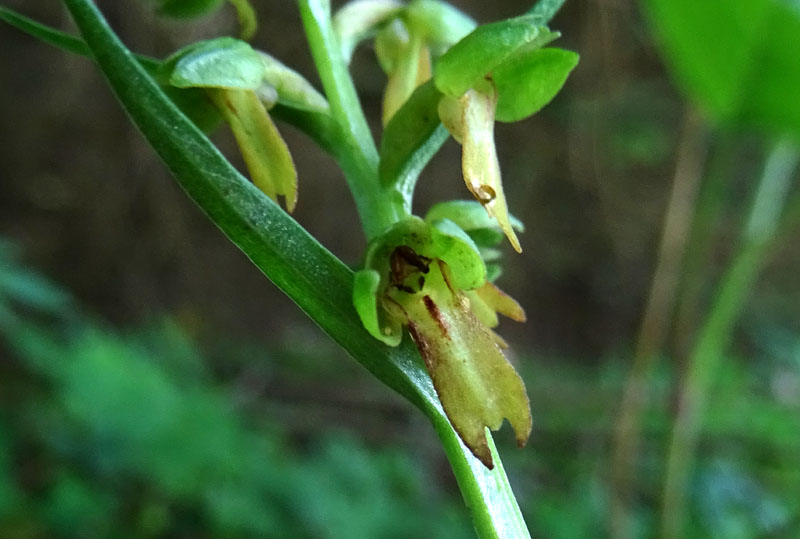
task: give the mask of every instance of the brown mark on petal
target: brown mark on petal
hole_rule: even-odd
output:
[[[431,345],[425,338],[424,333],[420,332],[416,324],[410,321],[409,320],[408,328],[413,340],[417,346],[421,356],[423,359],[429,372],[433,372],[437,366],[434,356],[431,351]]]
[[[430,296],[426,295],[423,298],[423,302],[428,312],[439,327],[444,338],[449,338],[449,333],[447,325],[438,307]]]
[[[224,105],[228,108],[233,115],[238,116],[238,112],[237,110],[231,102],[227,95],[225,95],[224,101]]]

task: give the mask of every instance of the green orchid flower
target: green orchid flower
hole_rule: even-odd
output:
[[[542,19],[532,14],[479,27],[453,46],[439,58],[434,69],[434,84],[443,95],[438,106],[439,117],[446,128],[463,147],[462,172],[467,187],[474,197],[497,222],[516,251],[521,252],[521,246],[510,220],[495,147],[493,131],[495,120],[510,122],[521,120],[538,111],[555,96],[578,61],[578,54],[560,49],[540,48],[561,35],[540,24]]]
[[[175,88],[202,88],[221,116],[229,125],[235,137],[254,184],[269,197],[277,201],[279,196],[283,197],[287,210],[291,213],[297,204],[297,173],[288,148],[267,111],[277,103],[301,110],[328,113],[328,105],[325,99],[300,75],[267,54],[253,49],[249,44],[233,38],[225,37],[197,43],[179,51],[166,60],[161,69],[161,79]]]
[[[476,245],[466,232],[449,219],[436,219],[429,223],[417,217],[411,217],[398,223],[371,243],[367,251],[365,268],[355,274],[354,305],[364,325],[373,336],[391,346],[399,345],[405,327],[419,349],[445,412],[464,443],[487,467],[492,468],[493,462],[486,438],[485,428],[497,430],[507,418],[515,431],[518,444],[523,447],[529,436],[532,423],[528,398],[522,380],[500,350],[506,344],[489,328],[497,326],[497,312],[522,322],[525,317],[521,307],[487,280],[486,268]]]

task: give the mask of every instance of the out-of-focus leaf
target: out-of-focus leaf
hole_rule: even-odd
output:
[[[0,238],[0,308],[10,311],[9,303],[15,303],[42,312],[52,314],[59,314],[67,312],[74,305],[71,296],[44,276],[30,269],[26,268],[17,261],[17,247],[12,243]]]
[[[578,62],[578,55],[573,52],[555,48],[545,48],[518,55],[497,67],[492,74],[492,78],[497,88],[498,96],[496,119],[503,122],[513,122],[521,120],[535,113],[551,101],[563,86],[569,74]]]
[[[438,103],[442,96],[431,81],[418,88],[392,118],[386,127],[381,138],[379,171],[382,183],[386,186],[392,186],[402,194],[406,208],[410,212],[415,184],[422,170],[448,137],[446,129],[442,126],[438,116]]]
[[[246,42],[228,37],[223,37],[193,44],[177,52],[166,60],[163,68],[169,75],[169,83],[180,88],[198,87],[217,88],[256,89],[262,83],[265,69],[261,56]]]
[[[558,33],[550,32],[547,27],[538,25],[538,18],[529,15],[480,26],[453,46],[440,57],[434,69],[434,78],[437,88],[443,93],[452,97],[459,97],[490,73],[498,66],[520,52],[540,47],[558,37]]]
[[[798,40],[800,33],[800,11],[789,2],[778,0],[721,0],[702,2],[687,0],[642,0],[658,37],[669,68],[676,79],[692,100],[696,102],[715,120],[724,125],[756,128],[774,134],[790,134],[800,138],[800,64],[797,60]]]

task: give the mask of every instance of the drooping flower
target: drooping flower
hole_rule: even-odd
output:
[[[520,120],[538,111],[552,99],[563,85],[569,73],[577,63],[577,54],[559,49],[542,47],[560,35],[540,25],[540,19],[532,14],[479,27],[448,50],[438,61],[434,70],[434,84],[444,95],[439,104],[439,115],[444,125],[462,146],[462,171],[467,188],[497,222],[516,251],[521,252],[521,245],[510,222],[494,141],[494,120],[510,122]]]
[[[161,69],[160,78],[175,88],[201,88],[233,132],[254,184],[276,202],[281,195],[288,211],[292,213],[297,201],[297,173],[287,146],[267,111],[278,102],[293,108],[327,113],[328,105],[325,99],[300,75],[265,53],[255,50],[248,44],[240,40],[224,37],[196,43],[179,51],[166,60]]]
[[[354,288],[354,304],[364,325],[373,336],[392,346],[400,344],[405,326],[418,347],[445,412],[456,431],[475,456],[491,469],[493,464],[485,433],[486,426],[497,431],[505,417],[512,424],[520,447],[527,441],[531,427],[530,407],[523,382],[501,351],[503,343],[489,327],[497,324],[496,311],[523,321],[524,313],[517,303],[487,281],[485,265],[475,243],[459,226],[446,218],[427,222],[413,216],[396,224],[369,245],[364,269],[356,273]]]

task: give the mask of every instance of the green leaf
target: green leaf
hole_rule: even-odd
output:
[[[15,12],[0,5],[0,19],[28,34],[59,49],[86,57],[91,59],[91,52],[82,39],[49,27]],[[210,132],[217,128],[221,121],[221,116],[208,99],[204,91],[197,89],[180,89],[169,86],[163,89],[170,99],[201,129],[205,132]],[[141,55],[135,55],[138,63],[152,75],[156,75],[161,70],[161,62],[157,59]]]
[[[403,8],[403,4],[395,0],[354,0],[349,2],[337,11],[333,17],[332,24],[340,45],[345,62],[349,63],[356,46],[362,41],[375,35],[378,28],[400,12]]]
[[[193,44],[177,52],[165,61],[164,69],[169,75],[169,83],[180,88],[196,87],[217,88],[232,88],[254,90],[262,84],[265,68],[261,56],[246,42],[228,37],[222,37]]]
[[[91,57],[91,52],[81,38],[79,38],[47,26],[22,15],[4,6],[0,6],[0,19],[22,31],[36,38],[57,48],[87,57]],[[154,65],[158,65],[158,60],[150,58],[146,59]]]
[[[495,453],[495,470],[487,470],[463,444],[445,415],[431,382],[410,341],[395,348],[387,347],[368,334],[351,304],[354,274],[291,218],[237,172],[202,133],[174,106],[113,33],[90,0],[64,0],[110,85],[134,122],[190,196],[237,246],[280,288],[330,336],[379,379],[411,401],[429,417],[444,446],[463,494],[471,509],[476,529],[481,538],[529,537],[523,519]]]
[[[800,11],[789,2],[777,0],[732,0],[724,2],[697,2],[690,0],[643,0],[645,10],[654,28],[670,71],[686,93],[714,120],[723,125],[758,129],[773,135],[790,134],[800,138],[800,101],[797,97],[800,86],[800,64],[797,60],[797,43],[800,32]]]
[[[569,74],[578,62],[578,55],[573,52],[555,48],[545,48],[518,55],[497,67],[491,76],[498,90],[498,101],[496,113],[496,120],[504,122],[513,122],[521,120],[537,112],[552,100],[565,83]]]
[[[381,141],[379,171],[382,184],[395,189],[403,196],[406,209],[410,213],[415,185],[420,173],[450,135],[441,124],[438,114],[438,103],[442,96],[431,81],[418,88],[392,118],[384,130]]]
[[[474,86],[488,74],[492,73],[494,69],[520,52],[540,47],[558,37],[558,33],[550,32],[547,27],[538,25],[538,18],[529,15],[480,26],[452,47],[440,57],[434,68],[434,78],[436,86],[442,93],[457,98]]]

